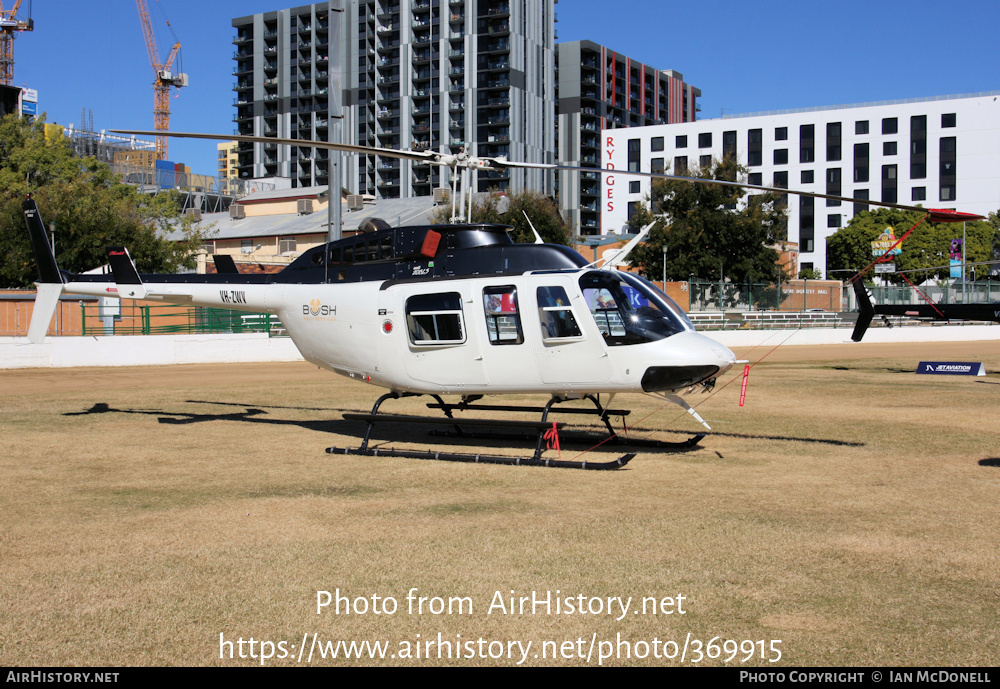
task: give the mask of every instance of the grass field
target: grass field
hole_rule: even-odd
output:
[[[621,472],[591,472],[326,455],[325,446],[358,444],[364,426],[341,420],[342,411],[368,411],[379,391],[303,364],[0,371],[0,573],[0,665],[257,665],[263,649],[269,665],[293,665],[313,651],[312,664],[421,665],[517,665],[670,665],[685,664],[753,666],[997,665],[1000,582],[1000,423],[1000,377],[914,375],[918,360],[984,361],[988,371],[1000,371],[1000,342],[940,345],[785,347],[769,355],[751,371],[745,408],[738,407],[739,376],[731,372],[713,395],[691,398],[716,432],[689,453],[642,452]],[[676,440],[699,429],[682,410],[647,397],[626,395],[612,405],[632,409],[632,433]],[[339,640],[388,643],[384,659],[318,658]],[[415,428],[376,429],[377,442],[423,449],[438,444]],[[511,615],[509,600],[534,593],[553,604]],[[330,605],[317,615],[317,591],[337,591],[352,604]],[[390,413],[422,413],[422,399],[386,403]],[[532,448],[483,442],[488,451],[529,455]],[[586,448],[562,448],[564,460]],[[617,454],[597,451],[587,458],[608,459]],[[766,352],[736,352],[754,361]]]

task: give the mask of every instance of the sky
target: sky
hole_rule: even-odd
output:
[[[995,0],[876,0],[823,3],[794,0],[701,0],[697,3],[638,0],[562,0],[556,5],[558,41],[590,40],[659,69],[674,69],[702,92],[699,119],[749,113],[1000,90],[1000,52],[995,38],[1000,23],[1000,3]],[[36,29],[15,39],[14,84],[38,89],[40,109],[50,122],[81,124],[81,110],[93,111],[94,129],[153,129],[153,76],[134,0],[22,0],[19,16],[27,16],[29,7]],[[171,130],[229,134],[234,132],[233,18],[307,3],[271,0],[147,0],[162,60],[174,42],[170,27],[182,45],[182,70],[189,75],[189,86],[175,91],[171,103]],[[214,143],[174,140],[170,144],[169,159],[189,165],[195,173],[215,175],[217,157]]]

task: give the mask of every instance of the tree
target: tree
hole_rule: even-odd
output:
[[[507,195],[509,200],[506,212],[502,212],[501,195],[496,193],[488,195],[483,201],[473,203],[472,223],[492,223],[510,225],[514,227],[510,234],[515,243],[532,243],[536,240],[530,226],[524,215],[526,213],[537,231],[546,243],[567,244],[569,237],[567,225],[560,215],[557,204],[550,198],[536,192],[522,191]],[[431,222],[435,224],[445,224],[450,222],[451,206],[450,202],[441,206],[431,215]]]
[[[874,211],[864,211],[853,218],[846,227],[839,230],[827,239],[827,260],[828,274],[834,271],[845,271],[840,277],[865,268],[875,260],[870,243],[888,227],[892,227],[897,240],[924,216],[921,212],[881,208]],[[948,278],[951,240],[961,238],[963,230],[961,223],[932,223],[925,221],[919,225],[901,245],[901,254],[891,259],[898,271],[938,268],[908,275],[915,284],[931,278]],[[1000,222],[993,224],[990,220],[966,223],[966,261],[971,262],[991,260],[1000,236]],[[888,278],[897,284],[903,281],[899,275],[889,274]]]
[[[656,216],[649,208],[647,204],[640,202],[629,215],[627,223],[628,232],[634,234],[638,233],[649,224],[657,220]]]
[[[139,194],[134,187],[121,183],[106,165],[93,158],[74,158],[68,143],[62,137],[46,138],[42,118],[32,122],[10,115],[0,120],[0,253],[5,257],[0,266],[0,284],[13,287],[31,286],[37,275],[25,227],[22,203],[29,192],[37,202],[44,222],[56,224],[56,259],[61,268],[74,272],[89,270],[106,263],[105,250],[108,245],[126,245],[141,272],[174,272],[181,266],[194,267],[193,251],[203,240],[203,233],[193,230],[193,220],[180,218],[175,192],[153,195]],[[182,229],[182,240],[166,240],[166,230]]]
[[[1000,212],[990,212],[986,221],[994,229],[994,243],[992,253],[992,260],[1000,260]],[[992,266],[988,266],[976,273],[983,276],[991,275],[996,276],[1000,267],[995,264]]]
[[[777,242],[783,238],[785,213],[779,198],[772,194],[749,194],[740,187],[669,180],[653,180],[651,204],[654,212],[667,217],[655,225],[645,244],[634,251],[633,260],[648,279],[660,279],[664,272],[664,250],[666,254],[666,275],[668,280],[687,280],[691,275],[704,280],[718,280],[724,277],[734,283],[773,281],[779,272]],[[694,175],[700,178],[730,181],[745,177],[746,169],[728,159],[700,170]]]

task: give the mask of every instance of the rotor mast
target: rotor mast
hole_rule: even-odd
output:
[[[175,39],[167,60],[161,63],[147,5],[145,0],[135,0],[137,5],[150,63],[154,73],[154,130],[159,133],[169,131],[169,122],[170,112],[169,103],[171,86],[178,88],[188,85],[187,73],[173,73],[172,67],[181,47],[180,42]],[[156,160],[166,160],[168,156],[168,139],[158,133],[155,139]]]
[[[33,31],[33,20],[29,17],[20,21],[16,16],[23,0],[15,0],[12,9],[8,10],[4,9],[2,0],[0,0],[0,84],[9,86],[13,83],[14,44],[15,32]]]

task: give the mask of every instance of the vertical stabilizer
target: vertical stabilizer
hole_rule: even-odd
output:
[[[856,323],[851,339],[856,342],[860,342],[871,322],[875,313],[871,298],[864,284],[860,274],[855,276],[853,284],[859,311]]]
[[[63,280],[45,235],[45,229],[35,201],[29,197],[22,204],[27,229],[39,276],[39,283],[55,283],[62,284]]]
[[[33,343],[43,342],[56,310],[63,287],[63,279],[45,235],[45,229],[36,204],[29,196],[22,204],[27,229],[39,276],[36,298],[28,331],[28,340]]]

